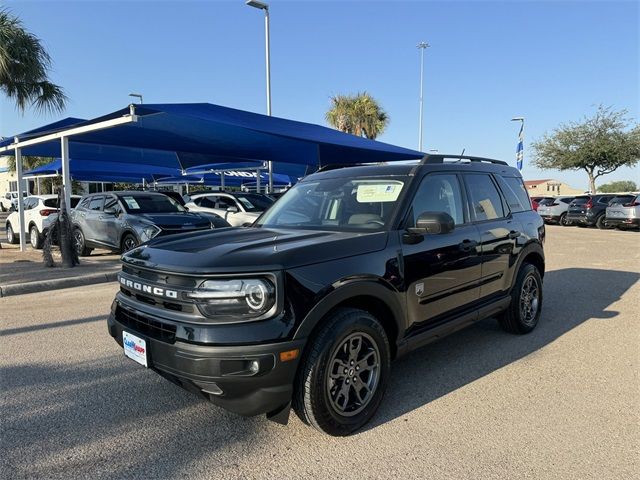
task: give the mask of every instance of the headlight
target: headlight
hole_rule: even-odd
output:
[[[235,279],[233,280],[208,280],[202,283],[197,290],[186,295],[194,299],[201,313],[207,317],[231,317],[239,319],[256,319],[268,313],[275,305],[275,285],[267,279]]]
[[[161,229],[159,227],[152,225],[150,225],[143,228],[141,234],[141,238],[142,242],[150,240],[160,233]]]

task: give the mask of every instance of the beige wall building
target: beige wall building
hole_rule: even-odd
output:
[[[563,182],[552,179],[544,179],[540,180],[531,180],[523,181],[530,197],[537,196],[577,195],[585,193],[585,191],[574,188]]]

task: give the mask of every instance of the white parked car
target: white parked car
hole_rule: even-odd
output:
[[[27,237],[33,248],[36,249],[42,248],[45,234],[58,215],[58,195],[37,195],[25,198],[23,203],[24,207],[25,223],[25,227],[22,231]],[[6,237],[8,243],[18,243],[19,239],[20,225],[19,211],[14,211],[6,218]],[[74,194],[71,198],[71,208],[75,208],[81,197]]]
[[[17,208],[18,193],[14,191],[5,193],[5,195],[0,198],[0,211],[3,212],[10,211],[18,209]],[[26,196],[26,192],[23,192],[23,196],[27,197]]]
[[[268,209],[274,202],[271,198],[261,194],[237,192],[239,193],[217,192],[201,193],[192,195],[189,202],[185,204],[189,211],[214,213],[225,219],[231,226],[241,226],[252,223],[260,216],[262,212]]]
[[[631,194],[633,195],[620,195],[614,198],[606,209],[606,218],[605,222],[607,226],[621,229],[628,228],[633,228],[640,229],[640,195]]]

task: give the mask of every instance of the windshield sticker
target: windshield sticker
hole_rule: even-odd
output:
[[[360,203],[385,202],[393,202],[397,200],[402,189],[403,183],[400,182],[396,183],[374,184],[362,184],[357,186],[357,191],[356,200]]]
[[[242,204],[245,208],[246,209],[251,209],[255,208],[255,207],[247,198],[243,197],[236,197]]]
[[[124,200],[127,205],[128,208],[133,210],[140,209],[140,207],[134,197],[124,197]]]

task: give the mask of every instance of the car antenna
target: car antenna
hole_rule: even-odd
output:
[[[463,148],[463,149],[460,155],[459,160],[460,161],[462,161],[464,154],[466,150],[466,148]]]

